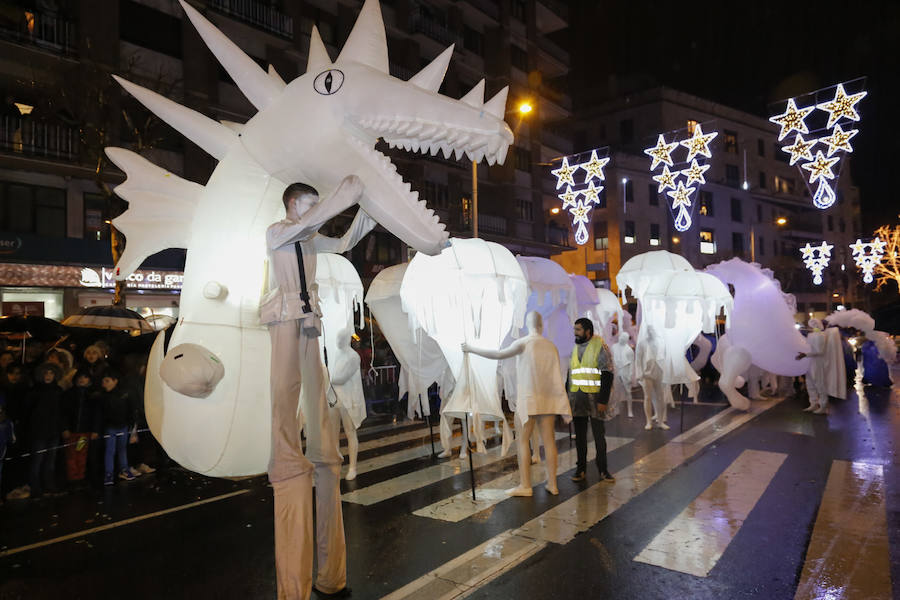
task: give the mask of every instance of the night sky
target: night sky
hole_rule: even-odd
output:
[[[675,2],[664,0],[599,1],[569,1],[571,29],[560,33],[559,43],[567,43],[572,55],[571,88],[576,107],[638,90],[664,85],[766,117],[771,116],[774,102],[866,75],[869,95],[858,104],[861,119],[850,166],[854,182],[860,187],[864,229],[869,232],[879,225],[897,222],[900,205],[892,181],[898,167],[891,163],[898,154],[892,139],[900,132],[900,1],[868,1],[778,2],[762,0],[703,2]]]

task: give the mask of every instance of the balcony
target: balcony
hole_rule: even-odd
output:
[[[506,218],[502,217],[484,214],[478,214],[478,224],[480,232],[489,233],[500,235],[506,235],[507,231],[507,222]]]
[[[0,120],[0,151],[35,157],[39,157],[71,161],[76,160],[78,156],[78,143],[79,137],[76,129],[56,124],[49,124],[14,116],[3,116]]]
[[[539,31],[545,34],[560,30],[568,26],[568,18],[569,10],[566,4],[557,0],[538,0],[535,2],[536,18],[536,24]]]
[[[54,53],[66,55],[73,55],[77,53],[77,45],[76,28],[74,23],[60,17],[39,12],[23,9],[17,11],[13,7],[8,13],[0,17],[0,38],[24,45],[34,46]],[[18,12],[18,18],[14,15]]]
[[[219,12],[278,36],[287,39],[293,39],[293,21],[291,17],[272,7],[256,0],[211,0],[209,6]]]
[[[449,29],[444,25],[433,19],[420,14],[411,16],[410,26],[412,33],[420,33],[446,46],[453,44],[462,45],[462,41],[459,35]]]

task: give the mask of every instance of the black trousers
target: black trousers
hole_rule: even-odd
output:
[[[575,416],[573,420],[576,440],[577,460],[576,472],[581,473],[586,473],[587,451],[588,442],[587,435],[588,421],[590,423],[594,438],[596,450],[596,463],[600,474],[608,472],[607,461],[607,447],[605,437],[605,423],[602,419],[597,419],[586,416],[580,417]]]

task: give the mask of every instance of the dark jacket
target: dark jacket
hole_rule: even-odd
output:
[[[63,429],[75,433],[99,433],[102,428],[102,408],[96,391],[91,387],[85,388],[74,386],[63,395]]]
[[[31,391],[28,396],[29,415],[28,420],[29,437],[32,442],[58,440],[62,430],[62,391],[56,383],[39,383]]]
[[[113,429],[130,428],[134,427],[137,421],[137,417],[133,400],[130,394],[126,391],[118,386],[110,392],[102,391],[99,396],[102,413],[102,421],[104,429]]]

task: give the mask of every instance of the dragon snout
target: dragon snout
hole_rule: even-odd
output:
[[[224,376],[224,366],[220,359],[211,351],[198,344],[184,343],[170,349],[162,362],[160,369],[160,375],[163,380],[170,388],[179,393],[193,398],[205,398],[210,395]]]

